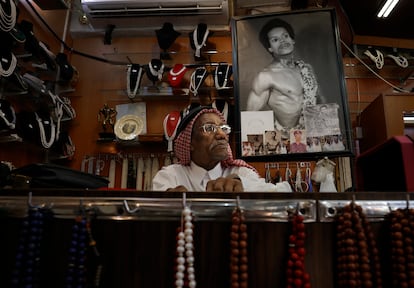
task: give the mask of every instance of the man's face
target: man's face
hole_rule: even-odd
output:
[[[286,29],[282,27],[277,27],[272,29],[267,33],[270,47],[268,48],[269,52],[273,54],[274,55],[287,55],[293,52],[294,48],[295,41],[292,39]]]
[[[208,123],[211,124],[220,125],[224,124],[218,115],[214,113],[203,113],[196,121],[193,127],[191,143],[191,159],[198,165],[208,170],[214,167],[220,161],[227,159],[228,155],[228,136],[219,127],[216,133],[212,132],[204,132],[201,126]]]

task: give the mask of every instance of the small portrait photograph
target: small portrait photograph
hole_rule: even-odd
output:
[[[290,139],[287,137],[283,137],[282,135],[281,139],[280,152],[280,154],[286,154],[290,153]]]
[[[322,144],[321,137],[307,137],[307,152],[322,152]]]
[[[332,141],[331,142],[330,148],[331,150],[329,151],[342,151],[346,148],[343,142],[343,136],[340,134],[335,134],[331,136]]]
[[[243,147],[243,151],[242,156],[254,156],[255,154],[254,150],[253,145],[252,143],[247,141],[243,141],[242,146]]]
[[[265,153],[269,155],[274,154],[280,154],[281,138],[281,133],[275,130],[268,130],[266,131],[265,132],[264,145]]]
[[[248,142],[252,143],[254,151],[254,155],[263,155],[264,153],[264,149],[263,134],[249,134],[248,136],[247,134]]]
[[[306,138],[306,132],[307,131],[303,130],[292,129],[290,133],[290,153],[306,153],[307,151]]]

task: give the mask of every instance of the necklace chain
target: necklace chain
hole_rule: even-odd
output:
[[[127,74],[127,93],[129,98],[133,98],[135,97],[140,86],[141,81],[142,77],[142,68],[141,66],[137,67],[134,66],[136,65],[128,65]],[[132,76],[134,76],[137,75],[134,85],[133,89],[131,91],[131,80]]]
[[[226,64],[224,65],[219,65],[216,70],[215,73],[215,86],[217,90],[224,89],[227,85],[229,76],[230,66],[231,65]],[[226,67],[225,73],[223,75],[223,71],[220,70],[220,67]],[[222,82],[218,80],[223,80],[222,84],[219,83]],[[222,76],[225,76],[220,78],[222,79],[219,79],[221,75]]]
[[[8,0],[10,1],[1,1],[0,8],[0,29],[4,31],[4,32],[8,32],[12,30],[15,27],[17,15],[16,5],[13,0]],[[4,6],[7,5],[7,3],[9,7],[6,6],[6,8],[10,8],[10,14],[8,14],[5,10]]]
[[[202,41],[200,44],[198,41],[198,27],[196,27],[196,28],[193,32],[193,39],[194,45],[196,49],[195,54],[196,57],[200,57],[201,53],[201,48],[206,45],[206,41],[208,37],[209,33],[209,29],[207,27],[203,36]]]
[[[12,53],[10,53],[10,58],[7,58],[3,56],[1,56],[0,67],[0,75],[6,77],[8,77],[12,75],[15,69],[17,64],[17,60],[16,56]],[[2,63],[9,64],[7,69],[3,69],[3,67]]]
[[[151,62],[149,64],[149,69],[152,76],[157,77],[158,80],[161,80],[164,72],[164,64],[161,65],[161,66],[158,70],[154,69],[154,68]]]
[[[207,71],[205,67],[199,67],[192,73],[191,77],[189,90],[193,93],[194,96],[197,96],[198,92],[198,90],[203,83],[206,75],[207,73]]]
[[[35,111],[35,116],[38,123],[40,133],[40,137],[41,143],[44,148],[50,148],[53,144],[55,140],[55,132],[56,134],[55,125],[51,116],[49,116],[49,121],[43,121],[38,115]],[[47,123],[48,122],[50,123],[50,137],[48,142],[46,139],[46,134],[43,122]]]

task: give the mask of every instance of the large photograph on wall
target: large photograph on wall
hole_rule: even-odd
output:
[[[282,159],[322,156],[339,156],[352,155],[352,146],[345,81],[343,71],[339,33],[334,9],[315,9],[236,17],[232,19],[233,60],[236,102],[236,152],[238,156],[250,161],[268,161],[270,156],[273,161],[276,156]]]

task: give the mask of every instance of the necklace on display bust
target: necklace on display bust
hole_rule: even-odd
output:
[[[153,82],[159,81],[162,80],[163,75],[164,71],[164,65],[160,59],[153,59],[149,62],[148,67],[148,68],[146,72],[147,77]]]
[[[17,15],[17,9],[14,0],[7,0],[3,1],[0,1],[0,29],[4,32],[8,32],[12,30],[15,27]]]
[[[195,49],[195,54],[196,58],[201,56],[201,51],[202,47],[206,46],[207,39],[209,35],[209,30],[206,24],[202,23],[200,23],[192,33],[192,38],[189,38],[191,39]]]
[[[169,71],[168,78],[169,82],[172,87],[180,87],[180,85],[185,74],[187,70],[187,68],[182,64],[175,64],[173,68]]]
[[[219,64],[215,71],[214,78],[215,87],[219,90],[224,89],[228,87],[228,81],[230,78],[232,73],[232,69],[231,65],[227,64]]]
[[[35,111],[35,116],[38,123],[40,135],[40,139],[41,143],[44,148],[50,148],[53,144],[55,141],[56,132],[55,128],[55,124],[51,116],[50,115],[48,120],[43,120]],[[49,126],[50,128],[50,136],[48,141],[46,138],[46,131],[45,126]]]
[[[3,54],[1,55],[0,56],[0,76],[8,77],[12,75],[16,67],[17,63],[17,59],[15,55],[11,52],[9,52],[8,55]]]
[[[190,85],[189,89],[191,93],[195,96],[197,96],[199,88],[204,82],[207,76],[207,69],[204,67],[197,67],[193,73],[192,73],[190,81]]]
[[[159,46],[162,50],[160,54],[160,58],[163,59],[167,60],[171,59],[171,57],[168,52],[167,49],[169,49],[177,38],[181,35],[181,33],[174,30],[173,24],[168,22],[165,22],[162,27],[162,28],[155,31],[157,39]]]
[[[127,93],[128,97],[132,99],[133,98],[137,95],[137,92],[140,86],[142,78],[142,67],[138,64],[129,64],[127,70]]]

